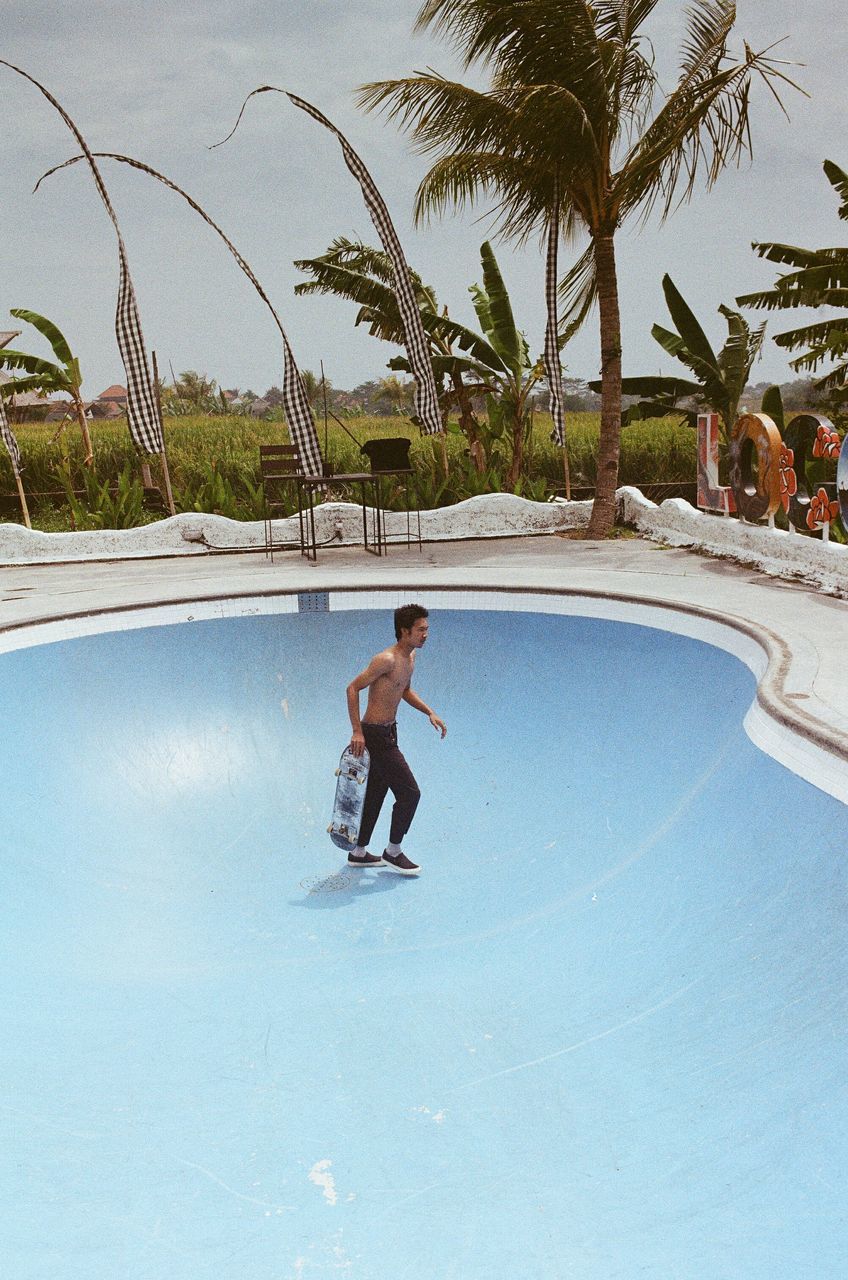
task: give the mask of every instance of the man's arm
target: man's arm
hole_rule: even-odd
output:
[[[409,686],[402,695],[403,700],[410,706],[428,716],[430,722],[436,730],[440,732],[441,738],[444,739],[447,731],[445,724],[423,701]]]
[[[381,676],[386,674],[391,666],[391,657],[385,653],[380,653],[373,658],[366,669],[359,674],[347,687],[346,692],[348,711],[352,727],[351,750],[355,756],[361,756],[365,748],[365,742],[361,724],[359,696],[362,690],[368,688]]]

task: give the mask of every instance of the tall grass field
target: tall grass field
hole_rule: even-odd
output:
[[[23,480],[34,528],[50,531],[146,523],[162,517],[163,511],[144,499],[141,489],[141,458],[136,454],[124,419],[90,423],[94,452],[94,464],[86,469],[78,430],[69,426],[58,440],[56,424],[25,424],[14,427],[23,458]],[[288,441],[284,423],[229,415],[166,418],[166,449],[177,511],[210,511],[246,521],[263,518],[258,445]],[[441,443],[423,436],[405,418],[361,417],[350,420],[349,428],[359,441],[404,435],[412,441],[410,456],[416,472],[421,507],[447,506],[475,494],[501,490],[507,459],[494,457],[482,476],[470,465],[465,437],[452,431],[447,437],[448,477],[444,475]],[[620,484],[688,483],[696,477],[696,437],[690,427],[665,420],[649,420],[626,427],[622,433]],[[550,415],[536,414],[519,492],[538,501],[564,491],[563,455],[550,441]],[[567,415],[567,438],[572,487],[594,487],[599,430],[599,414],[585,413]],[[317,425],[322,451],[338,472],[362,470],[365,462],[357,446],[335,422]],[[8,455],[0,449],[0,521],[20,521],[15,482]],[[161,483],[157,459],[150,459],[155,483]],[[119,509],[103,495],[124,495]],[[388,505],[400,505],[403,491],[399,487]],[[80,495],[72,514],[68,488]]]

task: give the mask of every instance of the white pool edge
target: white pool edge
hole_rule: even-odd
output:
[[[751,624],[744,626],[709,614],[704,608],[576,590],[531,590],[416,585],[415,590],[430,609],[496,610],[585,617],[643,626],[691,638],[723,650],[744,663],[757,679],[757,696],[743,719],[743,728],[756,747],[811,784],[848,806],[848,753],[811,711],[787,705],[781,696],[780,671],[785,654],[779,637]],[[327,595],[331,612],[355,609],[392,609],[408,601],[411,587],[337,587],[322,584],[317,593],[294,590],[263,593],[234,593],[211,598],[125,606],[74,613],[54,619],[24,623],[0,631],[0,654],[103,633],[239,617],[298,613],[302,596]]]

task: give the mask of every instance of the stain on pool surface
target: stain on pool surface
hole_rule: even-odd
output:
[[[846,1008],[846,808],[758,751],[741,728],[756,682],[739,660],[703,643],[640,626],[528,613],[435,611],[413,684],[450,728],[442,743],[424,717],[401,705],[398,736],[424,794],[405,848],[424,869],[418,880],[350,870],[326,834],[339,753],[348,736],[344,686],[392,636],[390,609],[210,621],[95,636],[4,654],[0,982],[2,988],[0,1224],[8,1273],[22,1280],[60,1274],[70,1280],[238,1280],[486,1278],[738,1280],[844,1276],[848,1092],[843,1075]],[[380,852],[389,820],[384,810],[371,849]]]

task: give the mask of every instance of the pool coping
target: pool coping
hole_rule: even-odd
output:
[[[204,617],[239,616],[244,612],[280,612],[266,606],[275,600],[292,600],[305,593],[353,594],[359,601],[372,592],[408,600],[411,594],[447,594],[455,604],[464,595],[479,593],[577,604],[584,600],[595,616],[637,622],[648,626],[651,610],[666,620],[688,618],[690,627],[664,627],[703,639],[697,629],[715,629],[710,640],[743,660],[757,674],[757,696],[745,719],[745,730],[758,746],[818,787],[848,804],[848,713],[848,689],[843,706],[835,708],[820,701],[814,688],[821,653],[801,652],[797,636],[789,637],[778,614],[771,620],[732,613],[692,598],[697,592],[687,591],[684,598],[647,590],[601,589],[586,582],[528,582],[518,563],[489,544],[485,553],[497,568],[424,564],[406,552],[402,571],[394,559],[364,566],[361,553],[344,552],[348,564],[327,564],[328,556],[318,567],[288,562],[274,566],[274,587],[257,583],[266,565],[228,565],[216,558],[214,580],[192,581],[164,572],[159,561],[142,592],[117,589],[88,608],[73,608],[73,598],[91,590],[74,590],[72,573],[63,575],[70,589],[66,608],[37,609],[34,596],[25,601],[24,617],[0,625],[0,650],[5,651],[97,631],[123,629],[118,626],[79,626],[99,619],[115,621],[132,613],[145,620],[136,625],[163,625],[153,619],[156,611],[178,610],[172,621],[199,620]],[[538,553],[525,545],[517,560],[525,563]],[[751,644],[763,655],[760,670],[751,656]],[[690,552],[672,552],[693,562],[701,559]],[[440,548],[441,559],[450,559],[447,548]],[[684,587],[692,575],[686,565]],[[718,631],[729,639],[722,645]]]

